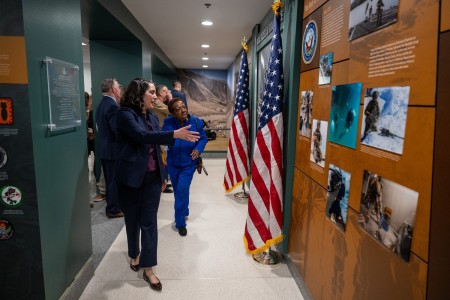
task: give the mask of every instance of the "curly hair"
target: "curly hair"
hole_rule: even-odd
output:
[[[129,84],[124,92],[120,103],[122,107],[126,107],[131,108],[137,110],[142,110],[143,105],[143,97],[152,82],[141,78],[134,78]]]
[[[168,105],[168,109],[170,114],[174,115],[175,111],[174,104],[175,106],[175,103],[179,102],[183,102],[183,104],[185,103],[181,100],[183,99],[177,98],[176,97],[171,99]]]

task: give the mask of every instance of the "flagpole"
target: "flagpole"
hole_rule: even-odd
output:
[[[277,118],[282,119],[283,83],[283,72],[282,45],[279,27],[279,17],[283,3],[279,0],[274,0],[272,7],[274,14],[274,33],[271,44],[271,49],[268,72],[265,79],[265,90],[263,99],[264,109],[262,112],[266,114],[266,119],[260,118],[260,125],[261,129],[257,134],[257,139],[263,129],[268,131],[267,124],[272,121],[277,112]],[[247,223],[255,224],[250,213],[247,221],[244,239],[248,252],[250,248],[247,244],[249,240],[252,242],[252,248],[255,248],[254,241],[262,238],[263,246],[259,241],[259,249],[268,248],[261,252],[256,249],[257,254],[252,254],[252,257],[255,262],[263,266],[274,267],[282,261],[282,257],[281,253],[271,248],[282,240],[282,234],[279,221],[281,217],[282,209],[282,205],[276,202],[280,194],[274,194],[272,199],[272,194],[263,194],[270,206],[269,212],[269,218],[263,226],[259,226],[257,231],[254,230],[248,231]],[[254,180],[261,184],[261,180],[252,178],[252,182],[249,200],[253,205]],[[281,144],[272,143],[266,148],[273,149],[281,150],[276,147],[282,147],[282,138],[280,138]],[[268,176],[265,168],[261,168],[260,177]],[[272,163],[270,170],[276,172],[281,169],[275,167]],[[268,238],[261,236],[260,232],[264,233],[270,237]],[[264,157],[258,155],[257,159],[264,161]],[[260,155],[256,150],[261,151],[257,145],[254,152]],[[279,180],[275,182],[271,180],[272,185],[279,184]],[[255,240],[251,239],[253,234],[256,238]],[[258,213],[254,212],[255,218]],[[245,238],[247,234],[250,239]],[[261,147],[265,147],[262,142]],[[273,179],[272,174],[269,179]],[[277,223],[272,221],[277,219]],[[256,173],[260,172],[257,168]],[[255,161],[255,154],[253,158]]]

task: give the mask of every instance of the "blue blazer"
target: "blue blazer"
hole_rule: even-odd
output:
[[[144,114],[129,108],[120,108],[117,114],[116,120],[117,124],[117,143],[118,155],[116,165],[116,181],[122,184],[136,189],[142,185],[147,169],[147,164],[150,153],[150,144],[155,144],[156,155],[158,164],[158,171],[162,182],[164,182],[165,174],[161,156],[161,149],[159,145],[164,144],[171,144],[174,142],[173,131],[160,131],[158,118],[150,112]],[[149,131],[146,119],[147,117],[150,121],[153,131]]]
[[[189,129],[191,131],[195,131],[199,132],[199,140],[195,143],[184,140],[178,139],[171,145],[169,145],[169,149],[167,152],[167,161],[168,165],[176,167],[186,167],[197,163],[197,160],[192,160],[191,154],[194,149],[198,150],[199,154],[202,153],[208,141],[207,137],[203,129],[203,121],[195,116],[189,115],[188,120],[184,124],[184,126],[192,125]],[[178,129],[182,127],[180,122],[172,116],[168,116],[164,121],[163,130],[174,130]]]
[[[97,144],[99,147],[98,151],[100,158],[106,160],[116,160],[117,156],[116,133],[116,116],[119,106],[113,98],[109,96],[103,96],[103,97],[97,108],[96,113],[96,118],[97,130],[98,134],[96,140],[98,140]]]

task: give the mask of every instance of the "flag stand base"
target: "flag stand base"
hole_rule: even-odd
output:
[[[243,192],[239,192],[234,194],[234,198],[239,199],[246,199],[248,198],[248,194],[244,191]]]
[[[246,193],[245,188],[245,183],[242,183],[242,192],[239,192],[234,194],[234,198],[239,199],[248,199],[249,197],[250,196]]]
[[[254,261],[261,265],[269,267],[273,267],[276,266],[281,263],[282,259],[281,254],[269,248],[269,249],[261,253],[257,254],[253,254],[252,257]]]

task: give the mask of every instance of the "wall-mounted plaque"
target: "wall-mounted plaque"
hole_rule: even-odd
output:
[[[78,126],[81,126],[80,98],[79,81],[79,67],[76,65],[49,57],[45,57],[43,60],[46,66],[49,106],[49,115],[50,121],[48,125],[50,131],[55,131]]]

